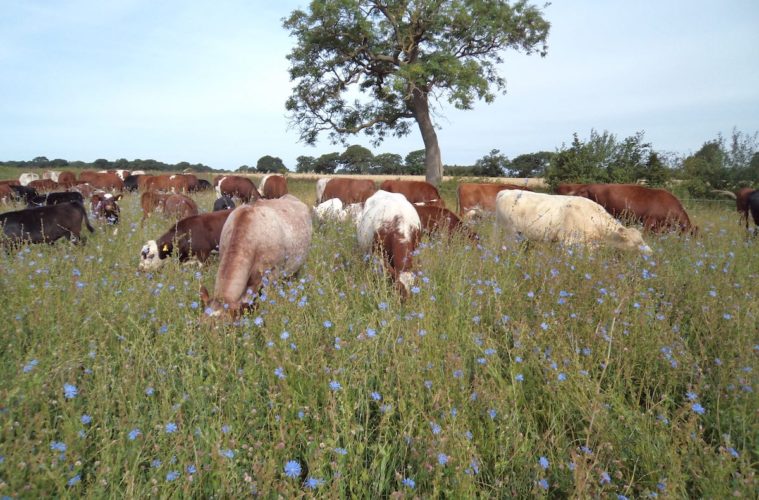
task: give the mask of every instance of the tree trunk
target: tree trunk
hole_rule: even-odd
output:
[[[437,187],[441,183],[443,175],[443,169],[441,155],[437,137],[430,116],[427,94],[418,89],[413,89],[410,106],[419,127],[425,147],[425,161],[426,181]]]

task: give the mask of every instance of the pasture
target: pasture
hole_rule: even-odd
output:
[[[700,233],[697,237],[645,234],[652,256],[493,240],[492,217],[475,225],[482,241],[425,237],[416,260],[418,284],[403,304],[373,259],[358,253],[354,228],[348,223],[315,223],[313,244],[306,265],[294,279],[268,284],[255,312],[234,324],[207,323],[197,292],[201,284],[212,290],[218,259],[201,268],[171,262],[154,275],[137,272],[140,248],[170,227],[170,221],[155,215],[141,228],[138,194],[125,195],[118,234],[101,224],[81,247],[64,241],[0,251],[0,497],[25,498],[72,496],[103,497],[298,497],[540,497],[662,498],[752,496],[756,494],[759,432],[756,386],[759,349],[759,239],[747,238],[733,207],[686,206]],[[314,181],[289,179],[290,191],[308,204],[314,203]],[[446,183],[440,193],[455,211],[455,183]],[[211,210],[213,193],[194,195],[202,211]]]

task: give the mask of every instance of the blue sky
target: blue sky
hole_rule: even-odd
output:
[[[288,128],[284,105],[291,88],[285,58],[294,42],[281,27],[281,19],[305,1],[216,0],[212,2],[132,0],[87,1],[83,0],[0,0],[0,160],[28,160],[40,155],[75,160],[150,158],[167,162],[201,162],[215,168],[234,169],[243,164],[254,165],[262,155],[278,156],[292,169],[298,155],[316,156],[345,148],[323,139],[315,148],[298,143],[298,132]],[[508,80],[507,92],[492,104],[478,103],[472,111],[458,111],[443,103],[436,118],[444,164],[471,164],[494,148],[513,158],[519,154],[554,149],[570,142],[574,131],[587,138],[592,127],[625,137],[643,129],[656,150],[688,154],[721,132],[728,135],[733,127],[751,134],[759,129],[759,4],[756,0],[688,1],[556,0],[543,11],[552,26],[546,58],[507,53],[501,74]],[[416,128],[407,138],[389,140],[372,151],[404,154],[424,147]],[[359,136],[349,143],[370,145]]]

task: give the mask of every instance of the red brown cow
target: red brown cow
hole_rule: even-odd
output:
[[[330,199],[338,199],[345,205],[347,205],[364,202],[378,190],[373,181],[366,179],[358,179],[338,177],[336,178],[326,178],[318,179],[316,185],[316,206]]]
[[[459,209],[459,217],[466,218],[474,216],[484,211],[491,212],[495,212],[495,200],[497,195],[500,191],[512,189],[531,191],[529,188],[508,184],[484,183],[460,183],[457,188],[457,201]]]
[[[27,186],[36,190],[39,192],[51,191],[55,191],[59,188],[58,183],[50,179],[40,179],[29,182]]]
[[[222,229],[231,211],[219,211],[191,216],[180,220],[156,240],[150,240],[142,247],[139,269],[143,271],[154,271],[161,267],[166,261],[165,259],[173,254],[177,255],[180,262],[186,262],[194,257],[201,263],[205,262],[214,250],[218,250]]]
[[[15,179],[10,179],[12,180],[0,180],[0,185],[8,185],[19,186],[21,185],[19,181]]]
[[[6,184],[0,184],[0,202],[5,203],[10,203],[14,197],[14,193],[10,186]]]
[[[164,214],[170,217],[180,219],[199,214],[198,206],[195,201],[187,196],[177,193],[169,194],[164,203]]]
[[[82,181],[87,182],[89,183],[91,179],[92,179],[98,175],[98,172],[86,170],[79,172],[79,180]]]
[[[63,171],[59,173],[57,182],[62,186],[67,188],[75,185],[77,179],[74,173],[69,171]]]
[[[417,247],[420,239],[421,223],[419,216],[411,203],[401,194],[379,190],[366,201],[357,229],[358,245],[363,252],[374,250],[381,252],[387,269],[402,299],[408,296],[415,279],[414,274],[411,270],[413,265],[413,254]]]
[[[445,204],[436,187],[424,181],[386,180],[380,184],[380,189],[385,191],[403,194],[411,204],[418,204],[445,207]]]
[[[307,256],[312,236],[312,226],[310,209],[293,195],[286,196],[272,200],[259,200],[254,204],[241,206],[232,211],[222,229],[219,248],[220,261],[212,300],[205,288],[201,288],[201,299],[209,316],[219,316],[225,312],[234,316],[249,308],[251,303],[246,297],[246,289],[258,293],[265,277],[270,280],[296,273],[303,264]]]
[[[80,175],[80,181],[84,181],[96,188],[108,191],[123,191],[123,181],[114,173],[83,172]]]
[[[477,240],[480,238],[462,223],[458,216],[448,209],[434,206],[426,206],[414,205],[421,222],[422,230],[427,234],[431,234],[441,232],[446,232],[449,236],[455,233],[460,233],[472,240]]]
[[[197,184],[197,179],[194,175],[192,178],[182,174],[165,174],[160,175],[141,177],[138,180],[138,187],[143,191],[160,191],[180,193],[181,192],[189,192],[194,179],[195,184]]]
[[[248,203],[252,200],[255,201],[260,199],[261,195],[253,182],[249,178],[238,176],[225,176],[219,180],[216,190],[219,197],[224,196],[237,197],[244,203]]]
[[[141,221],[142,224],[146,219],[150,217],[153,212],[163,212],[165,201],[170,195],[164,193],[160,193],[156,191],[146,191],[141,195],[140,204],[143,214]]]
[[[281,197],[288,193],[288,190],[286,178],[280,174],[266,174],[260,182],[258,189],[262,197],[268,199],[273,199]]]
[[[647,230],[660,231],[670,228],[675,228],[683,232],[688,231],[692,233],[697,230],[691,223],[687,214],[679,200],[666,190],[650,188],[635,184],[587,184],[576,191],[576,196],[584,197],[594,201],[604,207],[608,213],[617,218],[630,217],[642,223]]]
[[[742,188],[735,192],[736,204],[736,208],[740,215],[740,222],[743,223],[745,219],[745,225],[748,230],[749,225],[749,221],[748,217],[749,213],[749,197],[756,191],[754,188],[746,187],[747,188]]]

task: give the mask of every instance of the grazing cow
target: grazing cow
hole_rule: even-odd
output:
[[[143,271],[155,271],[165,263],[165,259],[175,253],[178,257],[180,262],[186,262],[194,257],[201,263],[205,262],[213,252],[218,250],[222,229],[231,211],[223,211],[200,214],[188,217],[180,220],[156,240],[150,240],[142,247],[139,268]]]
[[[69,188],[69,191],[75,192],[79,192],[85,199],[90,198],[95,191],[96,191],[94,187],[88,183],[79,183]],[[80,180],[76,182],[81,182]]]
[[[755,190],[749,195],[748,200],[748,207],[751,214],[754,222],[757,227],[759,227],[759,190]]]
[[[366,202],[358,224],[357,236],[360,249],[366,253],[374,249],[380,251],[384,259],[386,267],[402,298],[406,298],[414,281],[414,275],[411,271],[413,263],[412,254],[417,247],[420,239],[421,223],[419,216],[411,203],[401,194],[378,190],[375,194],[368,198]]]
[[[282,174],[267,174],[261,180],[258,188],[263,198],[270,199],[278,198],[288,193],[287,180]]]
[[[756,192],[755,188],[745,187],[747,188],[742,188],[735,192],[736,204],[736,208],[740,215],[740,221],[742,224],[745,219],[745,225],[748,230],[749,224],[749,199],[752,194]]]
[[[358,203],[363,203],[377,191],[376,185],[373,181],[366,179],[358,179],[338,177],[334,178],[318,179],[316,185],[316,204],[318,205],[328,200],[335,198],[339,199],[343,204],[348,205]]]
[[[146,219],[150,217],[153,212],[163,212],[165,201],[169,196],[169,194],[160,193],[155,191],[147,191],[141,194],[140,204],[143,214],[141,221],[142,224]]]
[[[219,197],[223,196],[238,197],[244,203],[248,203],[252,200],[254,201],[259,200],[261,196],[254,183],[249,178],[238,176],[226,176],[221,178],[216,186],[216,190]]]
[[[532,191],[528,188],[509,184],[481,183],[460,183],[457,188],[457,199],[459,216],[463,218],[473,217],[484,211],[491,212],[495,212],[495,202],[496,196],[501,190],[512,189]]]
[[[635,184],[588,184],[576,190],[575,195],[587,198],[601,205],[612,215],[617,218],[630,217],[642,223],[646,229],[653,231],[661,231],[670,227],[678,229],[682,232],[696,233],[696,228],[691,225],[689,218],[679,200],[666,190],[650,188]]]
[[[197,182],[197,178],[179,174],[164,174],[160,175],[141,177],[138,181],[138,185],[141,191],[158,191],[173,192],[177,193],[190,191],[190,186]]]
[[[57,181],[61,186],[68,188],[76,184],[77,179],[74,173],[69,171],[63,171],[59,173]]]
[[[40,178],[38,174],[34,173],[22,173],[19,177],[19,182],[21,186],[26,186],[32,181],[37,180]]]
[[[356,203],[345,205],[337,198],[331,198],[314,207],[313,211],[315,216],[319,221],[323,222],[327,220],[332,220],[341,221],[350,220],[354,223],[357,223],[363,211],[364,203]]]
[[[10,179],[12,180],[0,180],[0,185],[19,186],[21,185],[19,181],[14,179]]]
[[[94,193],[91,198],[91,209],[93,214],[96,219],[105,220],[110,225],[115,225],[119,223],[120,217],[120,208],[117,202],[123,198],[121,194],[115,196],[110,193]]]
[[[88,170],[84,170],[79,173],[79,180],[90,183],[89,182],[98,175],[98,172]]]
[[[124,185],[123,181],[119,178],[117,174],[110,172],[82,172],[80,175],[80,181],[84,181],[92,185],[93,187],[107,191],[123,191]]]
[[[58,183],[59,175],[62,173],[59,171],[44,171],[42,175],[42,179],[49,179],[57,183]]]
[[[5,184],[0,184],[0,202],[9,203],[13,200],[14,196],[14,192],[9,185]]]
[[[163,213],[170,217],[180,219],[199,214],[198,206],[195,201],[187,196],[175,193],[169,195],[164,202]]]
[[[523,191],[506,190],[499,193],[496,198],[496,230],[503,229],[508,238],[515,239],[520,235],[530,241],[557,242],[568,244],[605,244],[624,250],[639,250],[646,253],[651,251],[642,238],[640,231],[634,228],[626,228],[604,210],[602,206],[586,198],[560,195],[553,195]]]
[[[198,179],[198,183],[197,186],[196,191],[206,191],[211,190],[214,188],[213,187],[209,181],[204,179]]]
[[[436,187],[424,181],[386,180],[380,184],[380,189],[385,191],[402,194],[406,197],[408,201],[414,204],[437,206],[445,208],[445,204]]]
[[[13,192],[16,199],[24,201],[27,204],[29,204],[40,195],[38,193],[34,188],[27,186],[22,186],[10,185],[10,187]]]
[[[575,195],[578,190],[586,186],[586,184],[572,183],[563,183],[557,185],[554,189],[554,193],[561,195]]]
[[[213,211],[231,210],[235,209],[235,204],[231,197],[227,196],[223,196],[215,200],[213,207]]]
[[[201,288],[201,300],[211,316],[219,316],[225,309],[234,316],[251,307],[242,301],[248,287],[255,293],[259,292],[265,275],[271,272],[269,279],[291,275],[298,271],[306,259],[312,236],[312,222],[309,208],[294,196],[286,195],[275,200],[260,200],[254,204],[240,206],[231,212],[222,230],[219,248],[220,260],[214,289],[213,298],[209,298],[208,290]]]
[[[430,235],[443,231],[451,235],[458,232],[470,239],[474,241],[479,239],[478,235],[464,225],[456,214],[445,208],[433,206],[428,206],[414,205],[420,220],[423,232]]]
[[[88,220],[86,212],[81,202],[70,202],[63,204],[31,208],[0,214],[0,224],[5,238],[14,243],[28,242],[33,243],[51,243],[65,236],[75,242],[80,239],[81,226],[83,219],[89,232],[94,231]]]
[[[55,191],[59,187],[57,182],[49,179],[37,179],[39,180],[34,180],[28,183],[27,186],[34,189],[38,191]]]
[[[127,191],[134,192],[138,190],[138,183],[141,176],[137,175],[131,174],[124,179],[124,189]]]
[[[43,195],[39,195],[30,199],[27,203],[27,207],[29,208],[37,206],[52,205],[74,201],[78,201],[80,203],[84,203],[84,198],[80,192],[52,192]]]

